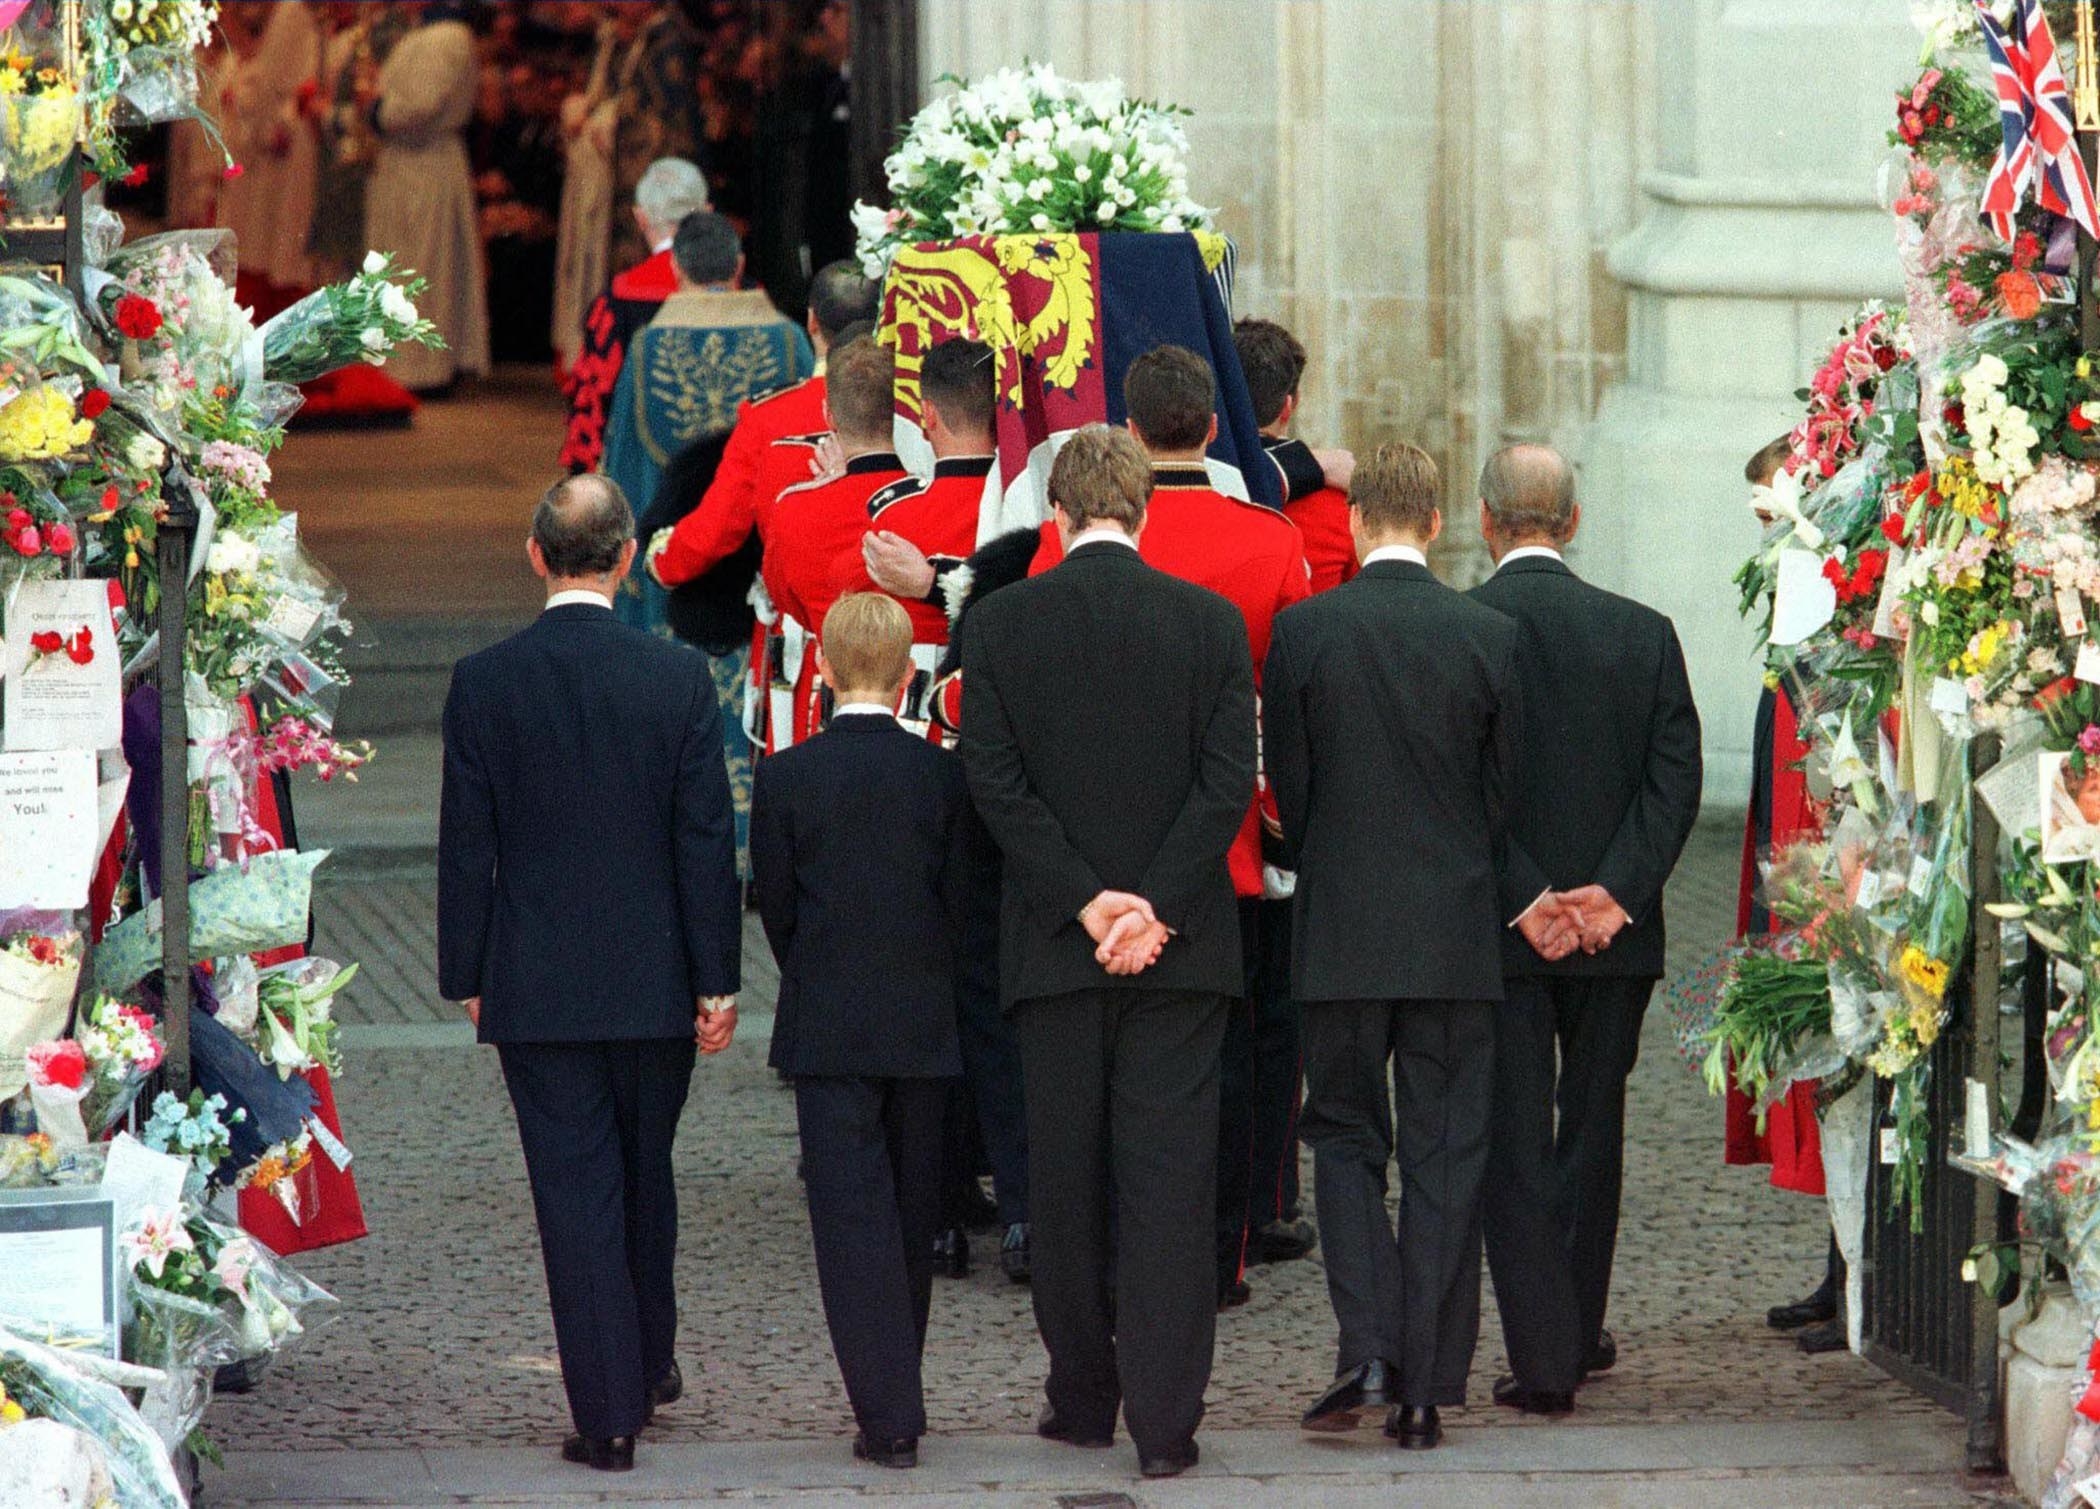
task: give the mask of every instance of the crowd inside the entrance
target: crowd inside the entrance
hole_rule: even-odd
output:
[[[923,354],[908,435],[874,284],[846,259],[815,270],[800,323],[756,290],[747,246],[690,160],[662,158],[639,175],[631,214],[649,255],[611,277],[586,311],[562,480],[537,505],[529,552],[549,606],[532,628],[458,666],[447,710],[439,924],[441,985],[499,1049],[527,1154],[574,1427],[569,1460],[623,1469],[649,1419],[679,1398],[670,1147],[695,1060],[734,1039],[741,909],[754,906],[782,969],[770,1061],[794,1085],[818,1284],[864,1460],[909,1467],[929,1429],[919,1365],[937,1274],[968,1271],[972,1227],[992,1226],[1003,1271],[1030,1289],[1049,1364],[1040,1434],[1076,1446],[1108,1446],[1121,1419],[1149,1476],[1192,1466],[1219,1313],[1256,1297],[1260,1265],[1322,1254],[1338,1331],[1303,1426],[1338,1433],[1373,1418],[1400,1448],[1435,1448],[1443,1409],[1464,1403],[1489,1263],[1512,1363],[1495,1403],[1556,1417],[1618,1356],[1607,1318],[1623,1159],[1624,1090],[1664,951],[1662,890],[1699,807],[1699,722],[1669,621],[1580,580],[1563,553],[1582,525],[1574,467],[1543,444],[1497,451],[1475,490],[1493,575],[1464,594],[1428,570],[1445,491],[1434,461],[1411,445],[1317,455],[1293,436],[1307,351],[1277,322],[1241,320],[1224,367],[1171,343],[1138,354],[1119,377],[1123,424],[1062,436],[1039,525],[992,531],[984,502],[999,483],[997,352],[960,332]],[[1223,492],[1211,462],[1225,382],[1243,386],[1286,501],[1272,509]],[[1313,1190],[1299,1188],[1299,1143],[1312,1149]]]
[[[413,391],[437,392],[500,361],[551,361],[563,375],[578,354],[585,309],[611,276],[656,249],[623,211],[648,164],[669,155],[698,164],[707,200],[735,221],[750,247],[754,280],[797,308],[809,270],[851,249],[846,175],[848,10],[844,0],[417,0],[231,0],[198,63],[203,98],[217,125],[178,123],[133,183],[110,186],[117,207],[177,227],[223,227],[234,231],[245,299],[269,311],[354,268],[375,245],[430,282],[422,308],[439,325],[448,349],[411,359],[393,375]]]

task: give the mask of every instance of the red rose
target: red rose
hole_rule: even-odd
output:
[[[1889,370],[1898,362],[1898,355],[1893,347],[1883,346],[1875,348],[1873,354],[1877,367],[1884,372]]]
[[[104,489],[100,499],[100,509],[104,512],[114,512],[120,507],[121,497],[119,489],[114,483]]]
[[[42,538],[38,530],[32,525],[16,529],[8,538],[8,544],[17,554],[27,558],[33,558],[42,552],[43,546]]]
[[[82,418],[92,420],[101,416],[110,407],[111,397],[106,390],[97,388],[88,390],[83,396],[80,405],[80,414]]]
[[[55,630],[35,631],[30,640],[32,649],[43,654],[56,653],[64,647],[64,636]]]
[[[76,633],[66,647],[67,656],[75,665],[86,665],[92,662],[94,657],[91,629],[83,625]]]
[[[1883,536],[1893,544],[1900,545],[1904,543],[1906,535],[1905,523],[1902,516],[1892,515],[1884,518],[1880,526]]]
[[[62,555],[71,553],[75,545],[75,537],[70,527],[63,523],[52,524],[45,532],[47,548],[53,553]]]
[[[28,953],[33,962],[44,965],[55,965],[63,962],[63,953],[56,939],[42,935],[33,935],[27,939]]]
[[[1833,557],[1825,560],[1822,569],[1822,576],[1835,587],[1843,588],[1846,578],[1846,573],[1842,563],[1838,558]]]
[[[163,323],[162,313],[153,301],[134,294],[126,294],[118,300],[114,314],[115,325],[122,334],[132,339],[150,339],[158,333]]]
[[[142,162],[132,167],[120,181],[128,187],[141,187],[150,180],[150,165]]]

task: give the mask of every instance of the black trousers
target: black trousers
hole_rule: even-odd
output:
[[[958,983],[958,1024],[965,1085],[972,1102],[985,1159],[990,1164],[1000,1223],[1008,1226],[1029,1221],[1029,1174],[1023,1079],[1019,1047],[1011,1024],[1002,1013],[998,964],[998,924],[1001,866],[998,850],[978,826],[974,854],[987,881],[974,892],[974,904],[965,920],[963,962]]]
[[[1216,1247],[1218,1290],[1221,1294],[1242,1276],[1248,1232],[1297,1213],[1297,1119],[1301,1078],[1298,1010],[1289,988],[1290,902],[1243,898],[1239,905],[1246,989],[1243,999],[1230,1004],[1221,1052]]]
[[[802,1162],[820,1290],[832,1345],[857,1424],[873,1440],[892,1441],[919,1437],[926,1429],[921,1363],[930,1307],[934,1237],[939,1221],[943,1114],[952,1082],[945,1079],[895,1079],[799,1076],[795,1084]]]
[[[1642,1024],[1656,981],[1651,978],[1546,979],[1538,981],[1550,996],[1560,1058],[1556,1096],[1558,1118],[1554,1149],[1558,1217],[1565,1237],[1575,1289],[1580,1341],[1586,1353],[1597,1345],[1606,1313],[1619,1224],[1623,1169],[1625,1088],[1638,1057]]]
[[[1131,1435],[1143,1455],[1171,1454],[1190,1440],[1199,1424],[1212,1364],[1216,1312],[1212,1265],[1219,1048],[1226,1009],[1225,997],[1195,992],[1102,989],[1020,1001],[1012,1013],[1024,1067],[1031,1161],[1033,1305],[1049,1358],[1048,1403],[1068,1422],[1083,1432],[1112,1432],[1119,1401]]]
[[[1570,1394],[1580,1382],[1585,1351],[1554,1160],[1554,1105],[1558,1024],[1551,990],[1544,979],[1512,978],[1505,981],[1506,999],[1496,1010],[1494,1112],[1483,1214],[1486,1252],[1513,1374],[1520,1384],[1538,1390]]]
[[[1259,943],[1250,990],[1254,1000],[1253,1172],[1249,1206],[1249,1226],[1256,1229],[1278,1220],[1297,1220],[1300,1207],[1298,1144],[1298,1120],[1302,1098],[1301,1013],[1290,986],[1291,900],[1260,901],[1254,933]]]
[[[677,1321],[674,1269],[678,1201],[671,1150],[691,1080],[697,1046],[690,1038],[591,1043],[499,1044],[499,1058],[514,1107],[533,1196],[564,1383],[576,1431],[597,1438],[633,1435],[643,1424],[646,1389],[672,1363]]]
[[[1479,1327],[1482,1188],[1487,1165],[1494,1059],[1494,1004],[1481,1001],[1382,1000],[1305,1002],[1302,1017],[1307,1087],[1300,1133],[1314,1152],[1316,1205],[1331,1300],[1339,1326],[1337,1375],[1376,1357],[1398,1369],[1403,1403],[1414,1406],[1461,1406]],[[1386,1208],[1387,1167],[1396,1157],[1402,1186],[1397,1233]]]

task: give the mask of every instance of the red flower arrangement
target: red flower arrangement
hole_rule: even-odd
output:
[[[67,1090],[79,1090],[87,1079],[88,1067],[85,1051],[76,1040],[63,1039],[31,1046],[25,1053],[32,1083],[42,1086]]]
[[[1879,549],[1860,550],[1849,572],[1841,560],[1834,557],[1824,562],[1823,575],[1833,586],[1840,604],[1850,604],[1878,591],[1887,565],[1888,551]]]
[[[125,336],[134,339],[150,339],[158,333],[163,323],[162,312],[154,302],[137,294],[125,294],[117,301],[113,316],[117,329]]]
[[[71,553],[77,543],[71,527],[62,521],[40,525],[36,517],[18,504],[12,494],[0,493],[0,506],[7,507],[4,529],[0,529],[0,539],[19,556],[32,560],[42,554],[65,555]]]
[[[1929,69],[1917,82],[1908,94],[1898,93],[1898,116],[1897,133],[1903,145],[1915,147],[1922,141],[1930,128],[1939,125],[1945,116],[1945,110],[1930,98],[1944,76],[1940,69]]]
[[[105,389],[93,388],[84,393],[80,402],[79,411],[83,419],[92,420],[98,418],[110,408],[111,396]]]

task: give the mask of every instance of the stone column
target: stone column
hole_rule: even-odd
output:
[[[1657,167],[1641,176],[1647,214],[1611,251],[1608,268],[1630,294],[1626,378],[1607,394],[1585,445],[1586,520],[1575,563],[1595,581],[1651,604],[1676,620],[1706,731],[1708,806],[1740,806],[1745,799],[1759,670],[1728,576],[1758,541],[1741,472],[1746,458],[1799,419],[1801,389],[1844,321],[1866,297],[1901,298],[1891,223],[1874,198],[1894,91],[1910,79],[1918,48],[1904,5],[1891,0],[1676,0],[1656,8]]]

